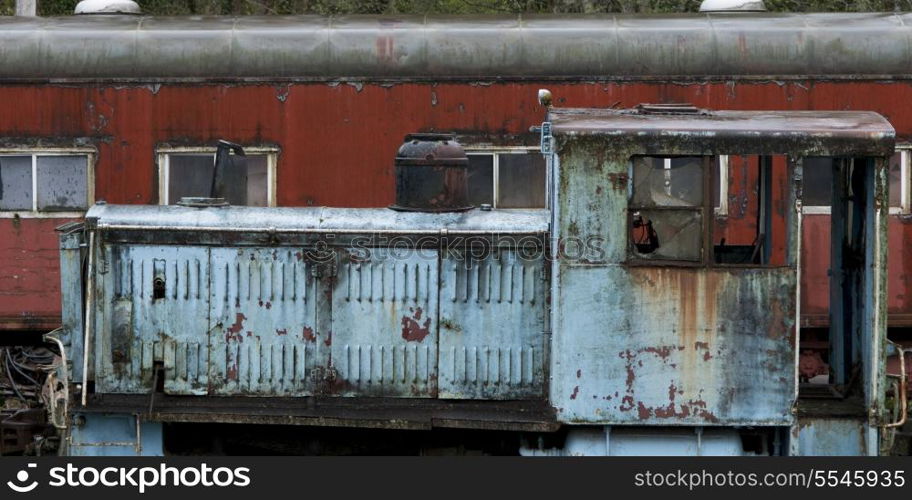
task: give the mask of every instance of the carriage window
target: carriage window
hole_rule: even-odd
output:
[[[468,178],[468,193],[470,203],[474,205],[489,204],[496,208],[546,208],[546,165],[544,157],[534,149],[521,148],[501,151],[466,151],[469,159]]]
[[[707,166],[707,159],[703,157],[643,157],[633,157],[632,173],[633,184],[629,205],[630,229],[630,250],[633,257],[639,259],[664,260],[701,261],[703,253],[704,172]]]
[[[209,195],[213,177],[215,153],[213,148],[192,150],[159,150],[160,200],[161,204],[176,204],[182,197],[204,197]],[[246,156],[247,180],[246,199],[226,200],[233,205],[260,206],[275,206],[274,177],[277,151],[254,148],[245,148]]]
[[[80,212],[86,210],[91,202],[90,166],[92,155],[88,153],[84,154],[72,154],[72,152],[37,152],[22,154],[0,154],[0,211],[25,211],[39,213]]]

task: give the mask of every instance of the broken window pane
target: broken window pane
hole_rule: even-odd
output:
[[[803,163],[803,186],[802,201],[803,206],[818,206],[827,207],[831,206],[832,194],[833,175],[834,159],[830,157],[805,157]]]
[[[88,205],[87,174],[87,157],[83,155],[74,155],[70,156],[37,156],[37,177],[38,210],[48,211],[85,210]]]
[[[2,192],[0,192],[0,210],[31,210],[33,197],[32,188],[32,156],[1,156],[0,161],[0,181],[2,181]]]
[[[632,250],[638,258],[649,259],[662,259],[700,261],[703,234],[701,212],[696,210],[656,210],[642,209],[632,213],[632,219],[630,239],[632,246]]]
[[[176,204],[184,197],[208,197],[210,193],[214,171],[214,154],[170,154],[168,160],[169,169],[168,182],[168,204]],[[247,154],[246,158],[247,176],[247,202],[243,204],[243,200],[227,200],[231,205],[268,206],[268,155]]]
[[[642,207],[697,207],[702,205],[703,195],[703,157],[676,157],[672,158],[650,157],[634,157],[633,164],[634,188],[631,202],[633,206]]]
[[[898,151],[890,158],[889,165],[889,206],[894,207],[902,207],[901,196],[901,188],[902,170],[901,166],[902,160],[902,153]]]
[[[498,181],[498,198],[497,207],[502,208],[545,208],[545,201],[546,166],[544,157],[538,153],[516,154],[499,154]]]
[[[488,204],[493,205],[493,176],[494,154],[468,154],[469,163],[468,166],[467,179],[468,199],[470,204],[477,206],[483,204]]]

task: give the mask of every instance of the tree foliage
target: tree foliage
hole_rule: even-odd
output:
[[[702,0],[138,0],[144,12],[150,15],[279,15],[302,14],[335,15],[364,14],[485,14],[550,13],[665,13],[696,12]],[[831,12],[912,10],[912,0],[765,0],[767,8],[772,11],[809,12]],[[71,15],[78,0],[38,0],[39,14],[43,16]],[[0,14],[10,15],[14,10],[15,0],[0,0]]]

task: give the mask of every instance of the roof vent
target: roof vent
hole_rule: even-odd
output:
[[[713,12],[767,12],[763,0],[703,0],[699,9],[700,12],[712,13]]]
[[[141,10],[138,4],[132,0],[82,0],[76,5],[75,14],[79,15],[84,14],[141,14]]]

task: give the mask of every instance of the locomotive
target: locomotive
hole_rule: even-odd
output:
[[[66,444],[69,454],[162,454],[163,423],[197,422],[406,429],[496,429],[514,438],[514,452],[531,455],[716,454],[877,454],[887,452],[892,431],[905,420],[905,385],[891,383],[884,368],[888,345],[885,306],[888,161],[894,150],[895,130],[879,113],[858,111],[719,111],[684,105],[643,105],[628,109],[550,107],[543,91],[547,116],[539,128],[541,150],[548,160],[548,209],[516,209],[473,206],[467,199],[467,160],[463,148],[448,134],[409,134],[396,156],[396,202],[387,208],[267,208],[228,206],[224,198],[244,157],[222,148],[214,168],[211,198],[186,198],[174,206],[95,204],[83,223],[61,228],[62,279],[85,284],[64,290],[64,314],[78,404],[71,408]],[[829,292],[845,306],[831,315],[830,360],[841,373],[813,387],[798,380],[803,166],[809,158],[834,158],[832,229],[835,276]],[[713,223],[712,189],[722,155],[743,162],[757,199],[756,215],[724,227]]]
[[[759,453],[790,453],[802,437],[806,453],[874,453],[877,447],[909,449],[909,425],[884,427],[902,421],[901,373],[909,377],[912,315],[906,239],[912,208],[910,130],[909,97],[909,13],[786,14],[727,12],[676,16],[313,17],[173,18],[109,15],[1,19],[0,144],[0,398],[36,402],[54,353],[23,348],[53,328],[74,370],[47,377],[56,397],[44,397],[56,427],[70,435],[70,453],[124,453],[223,449],[227,440],[285,445],[290,433],[308,432],[307,443],[373,443],[377,452],[388,442],[408,443],[390,452],[452,448],[452,442],[503,443],[489,453],[583,453],[571,443],[612,441],[611,453],[621,453],[623,438],[639,443],[705,443],[714,432]],[[687,153],[639,160],[635,170],[653,164],[656,195],[600,217],[626,219],[624,237],[636,252],[622,260],[606,230],[590,231],[582,220],[560,230],[559,179],[561,131],[542,146],[539,127],[547,107],[534,98],[539,87],[551,88],[558,108],[629,109],[649,101],[641,115],[707,117],[701,110],[876,111],[895,127],[895,148],[889,161],[886,207],[888,268],[882,295],[887,334],[903,351],[879,338],[862,341],[857,324],[875,314],[832,282],[859,283],[861,226],[834,226],[833,219],[858,219],[847,207],[833,203],[832,188],[859,190],[840,156],[787,148],[762,163],[760,155]],[[671,374],[702,337],[681,344],[653,336],[670,324],[675,332],[743,331],[754,319],[735,327],[699,292],[676,296],[596,291],[562,300],[559,277],[591,269],[616,282],[604,260],[623,263],[663,290],[702,289],[749,304],[771,281],[734,288],[727,272],[773,281],[764,268],[795,268],[797,306],[777,295],[763,305],[782,328],[795,328],[795,366],[763,356],[736,371],[718,370],[720,353],[699,348],[707,364],[683,371],[701,375],[686,386]],[[409,213],[398,223],[388,222],[401,180],[415,192],[439,193],[439,188],[396,175],[393,159],[405,133],[454,134],[469,158],[466,199],[446,196],[432,204],[467,212]],[[233,311],[202,304],[174,306],[162,297],[141,308],[122,296],[154,274],[152,297],[196,282],[200,292],[214,293],[203,274],[186,274],[192,262],[229,282],[232,258],[220,244],[234,240],[245,251],[248,293],[301,293],[288,268],[307,280],[307,304],[276,308],[275,299],[236,299]],[[111,311],[93,311],[89,356],[84,346],[88,257],[87,210],[93,209],[104,225],[135,207],[144,228],[161,227],[150,248],[131,248],[138,230],[124,234],[126,250],[102,245],[97,253],[100,287],[116,260],[138,275],[94,296]],[[558,344],[555,328],[592,327],[560,315],[557,300],[578,301],[593,320],[656,341],[610,352],[620,339],[577,340],[614,363],[598,361],[593,373]],[[790,419],[781,415],[786,393],[756,403],[766,417],[753,419],[711,408],[731,401],[688,392],[739,393],[751,375],[778,391],[793,377],[801,397]],[[180,207],[181,198],[210,195],[214,157],[233,149],[223,172],[229,175],[242,150],[217,140],[236,142],[246,155],[246,185],[221,184],[230,207]],[[435,269],[440,283],[417,306],[379,311],[381,287],[404,280]],[[419,270],[390,257],[380,259],[398,271],[367,271],[378,249],[427,243],[447,263]],[[474,285],[498,300],[498,314],[488,317],[440,300],[450,270],[466,298]],[[26,449],[34,442],[20,419],[44,410],[0,409],[0,432],[16,439],[0,441],[0,455]],[[350,254],[352,277],[369,300],[337,301],[343,250]],[[514,289],[492,277],[515,272],[525,277],[517,286],[536,297],[508,307],[497,293]],[[804,155],[800,214],[785,194],[795,181],[786,153]],[[275,249],[278,283],[249,284],[269,251]],[[173,213],[224,214],[192,229],[180,224],[166,237]],[[632,190],[636,176],[619,168],[597,186]],[[409,384],[385,385],[395,369],[424,373]],[[366,332],[386,319],[397,335],[382,342]],[[599,315],[609,297],[628,298],[609,319]],[[710,208],[693,206],[705,171],[715,172],[699,194],[710,199]],[[192,332],[221,325],[218,345]],[[114,325],[121,334],[113,346],[94,345]],[[559,274],[554,256],[566,256],[578,263]],[[292,258],[277,252],[300,230]],[[223,366],[208,366],[212,350],[225,351]],[[66,393],[76,396],[81,412],[65,411]],[[112,356],[96,379],[96,353]],[[572,206],[576,213],[597,212],[595,201]],[[274,323],[283,340],[255,333]],[[481,334],[492,326],[509,330],[500,338]],[[601,377],[626,381],[633,387],[611,387]],[[851,404],[860,392],[870,392],[871,403]],[[800,253],[786,237],[794,231],[801,236]],[[579,369],[579,385],[554,374],[575,374]],[[761,340],[725,347],[755,349]],[[690,196],[675,188],[679,172]],[[314,338],[301,346],[283,337]],[[852,436],[821,445],[823,436]],[[192,260],[179,247],[198,248]],[[444,336],[450,320],[458,333]],[[660,198],[673,207],[653,207]]]

